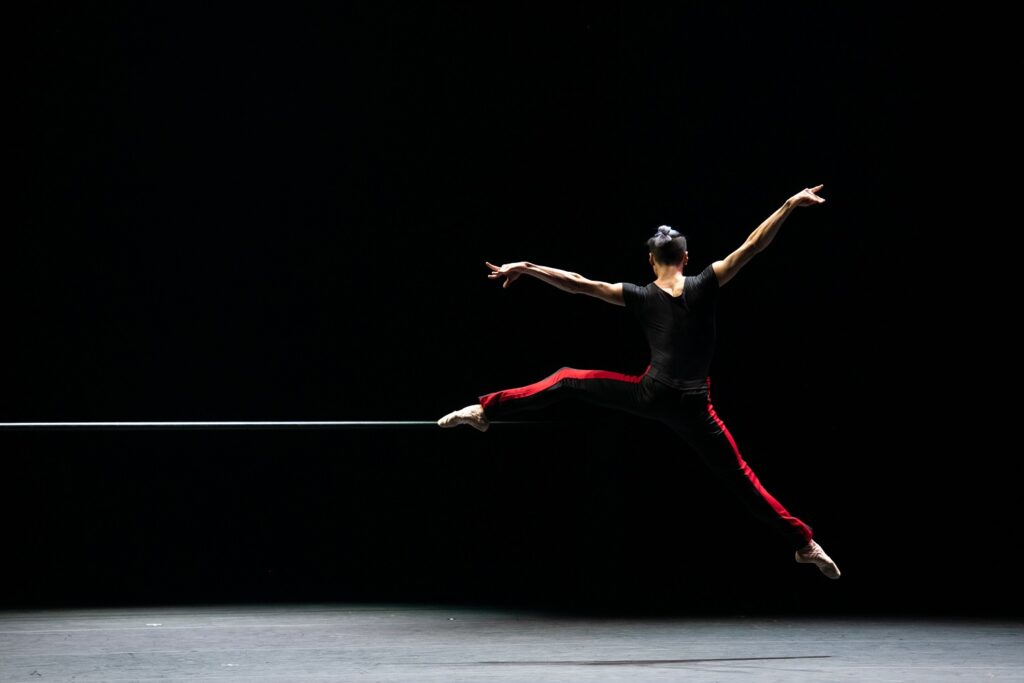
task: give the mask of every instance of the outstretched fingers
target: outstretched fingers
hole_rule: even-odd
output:
[[[491,271],[487,276],[490,279],[496,279],[504,275],[506,279],[502,284],[502,288],[506,288],[519,277],[519,273],[507,265],[497,266],[489,262],[484,262]]]
[[[806,188],[793,197],[797,206],[802,206],[825,203],[825,199],[817,194],[823,187],[823,183],[816,186]]]

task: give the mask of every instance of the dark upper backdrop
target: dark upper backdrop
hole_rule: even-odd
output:
[[[649,281],[643,241],[664,222],[690,237],[691,273],[726,254],[792,192],[822,182],[827,204],[794,213],[772,246],[723,291],[713,381],[717,408],[769,489],[812,524],[845,573],[837,583],[793,563],[788,552],[734,507],[667,434],[631,418],[568,405],[553,409],[536,425],[498,426],[489,434],[434,429],[309,432],[2,432],[9,579],[3,598],[10,605],[246,600],[417,600],[659,610],[788,610],[987,614],[1019,611],[1020,599],[998,545],[1012,540],[1010,455],[989,443],[970,385],[949,393],[950,336],[972,319],[938,305],[925,277],[926,204],[944,202],[921,117],[936,68],[917,19],[865,6],[573,3],[558,7],[465,3],[358,2],[224,8],[174,4],[49,7],[25,25],[24,80],[29,108],[26,215],[8,226],[3,380],[2,421],[219,420],[432,420],[487,391],[534,381],[564,365],[642,372],[645,344],[624,310],[524,281],[505,291],[485,277],[484,263],[527,259],[610,281]]]

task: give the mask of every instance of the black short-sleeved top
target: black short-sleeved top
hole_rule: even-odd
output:
[[[650,366],[648,373],[652,378],[681,390],[698,390],[705,387],[714,351],[716,338],[716,308],[719,290],[717,277],[710,264],[696,276],[685,276],[682,295],[674,297],[653,283],[641,287],[631,283],[622,283],[625,307],[637,317],[642,326],[650,347]]]

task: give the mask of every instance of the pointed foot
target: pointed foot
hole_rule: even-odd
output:
[[[451,412],[438,420],[438,425],[443,428],[450,428],[465,424],[469,425],[481,432],[485,432],[489,429],[490,423],[483,410],[482,406],[475,404],[456,411]]]
[[[840,570],[836,564],[825,552],[819,544],[812,540],[803,548],[796,551],[795,556],[796,562],[816,565],[821,572],[827,577],[831,579],[836,579],[840,578]]]

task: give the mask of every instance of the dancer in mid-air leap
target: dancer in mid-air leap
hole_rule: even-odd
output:
[[[736,250],[692,276],[683,274],[688,258],[686,237],[664,225],[648,240],[649,260],[657,279],[645,286],[595,281],[567,271],[523,261],[496,266],[487,262],[490,280],[504,278],[503,287],[508,287],[522,275],[528,275],[570,293],[585,294],[630,309],[640,321],[650,347],[650,363],[643,375],[633,376],[607,371],[564,368],[535,383],[482,395],[477,402],[440,418],[438,425],[447,428],[465,424],[481,431],[488,431],[490,420],[544,407],[558,400],[576,399],[662,422],[680,436],[747,506],[751,512],[791,541],[797,562],[815,564],[825,576],[837,580],[841,574],[836,564],[812,537],[812,528],[792,515],[768,492],[744,460],[734,440],[711,404],[709,372],[716,341],[716,306],[720,287],[730,282],[751,259],[769,245],[786,219],[796,208],[824,203],[820,185],[795,193],[759,225]]]

